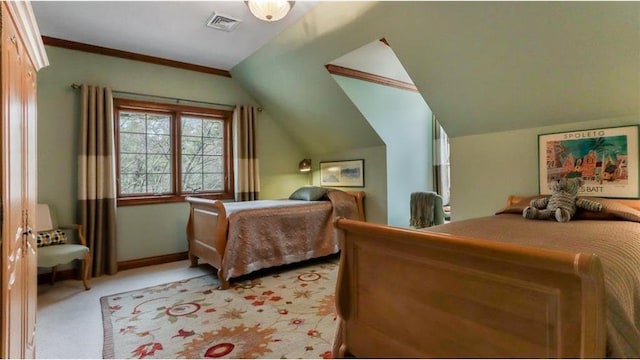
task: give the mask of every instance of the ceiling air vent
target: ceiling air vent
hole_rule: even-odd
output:
[[[220,30],[229,32],[235,29],[242,21],[238,19],[231,17],[227,15],[219,14],[214,12],[208,20],[206,26],[214,28]]]

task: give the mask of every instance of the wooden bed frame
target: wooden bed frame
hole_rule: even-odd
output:
[[[218,200],[212,200],[194,197],[187,197],[186,199],[190,204],[190,214],[187,226],[188,254],[192,268],[198,265],[198,259],[202,259],[205,262],[218,269],[218,278],[220,282],[220,289],[227,289],[230,285],[228,280],[226,280],[226,272],[222,266],[224,256],[228,238],[228,219],[223,202]],[[359,219],[365,220],[364,207],[364,201],[365,193],[361,191],[356,192],[346,192],[355,198],[358,209]]]
[[[586,358],[604,358],[606,348],[606,327],[603,270],[599,258],[594,254],[568,253],[489,241],[440,233],[397,228],[339,218],[334,225],[341,230],[341,258],[336,293],[336,307],[340,319],[333,350],[335,358],[349,356],[372,358],[522,358]],[[640,200],[620,200],[629,207],[640,208]],[[508,202],[513,204],[524,197],[510,196]]]

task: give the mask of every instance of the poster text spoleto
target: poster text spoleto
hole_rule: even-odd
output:
[[[539,138],[540,194],[551,194],[549,184],[562,178],[581,177],[584,183],[578,195],[583,196],[615,197],[626,198],[637,198],[639,189],[638,174],[638,126],[593,129],[541,135]]]

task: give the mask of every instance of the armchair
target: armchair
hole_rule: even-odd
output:
[[[77,259],[83,261],[82,279],[85,290],[90,290],[87,280],[92,259],[91,257],[90,250],[87,246],[85,238],[82,232],[82,224],[62,225],[58,225],[56,219],[55,214],[52,209],[48,204],[37,204],[36,219],[37,245],[37,257],[38,267],[47,267],[52,268],[51,283],[53,284],[55,280],[56,269],[58,265],[65,264]],[[73,243],[69,243],[65,233],[61,230],[76,230],[79,244]]]

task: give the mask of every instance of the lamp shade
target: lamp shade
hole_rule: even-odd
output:
[[[311,171],[312,164],[311,163],[311,159],[303,159],[299,164],[299,168],[300,172],[307,172]]]
[[[252,14],[258,18],[265,21],[270,22],[277,21],[285,17],[291,9],[293,5],[294,1],[278,0],[249,0],[247,4]]]

